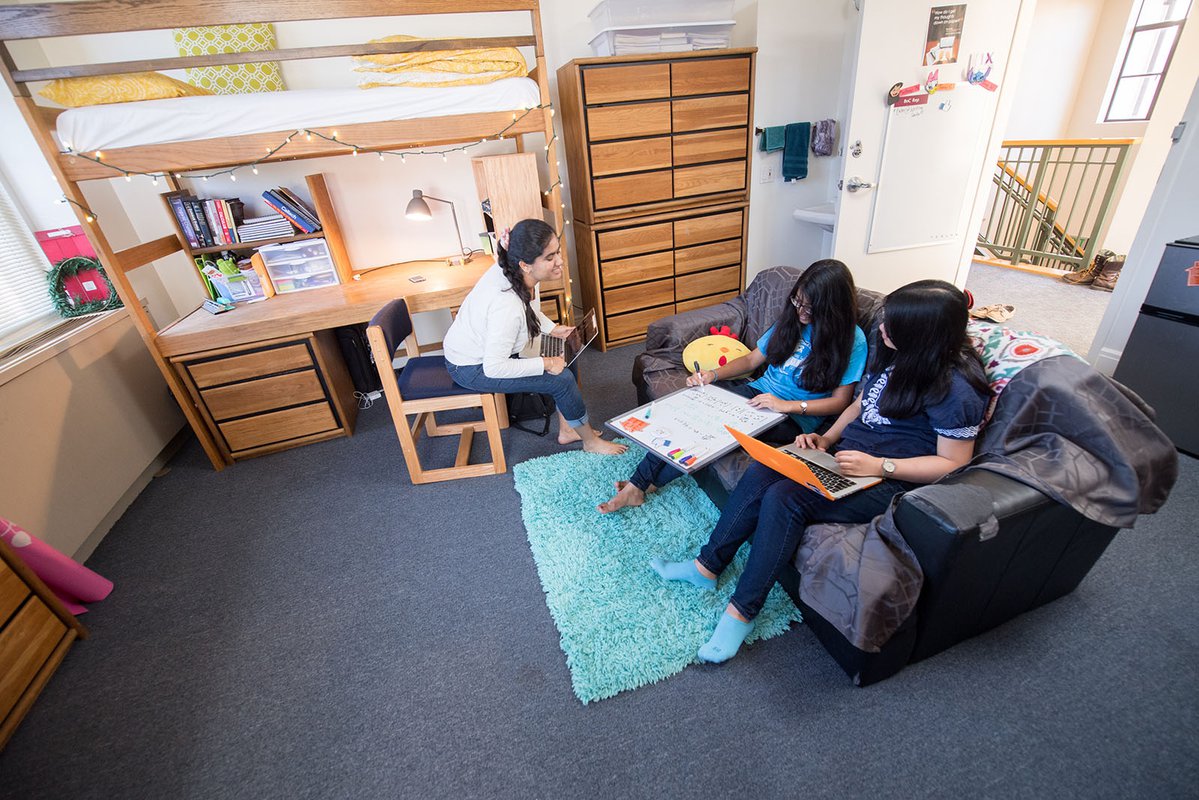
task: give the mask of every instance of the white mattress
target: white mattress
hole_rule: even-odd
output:
[[[540,104],[538,83],[528,78],[509,78],[482,85],[435,88],[390,87],[365,90],[359,88],[284,91],[252,94],[188,97],[72,108],[59,115],[56,125],[60,144],[80,152],[234,136],[264,132],[530,108]]]

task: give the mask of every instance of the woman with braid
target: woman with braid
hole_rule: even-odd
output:
[[[483,393],[534,393],[552,395],[557,405],[560,421],[558,440],[562,445],[582,441],[584,451],[614,455],[623,453],[627,447],[604,440],[591,426],[576,378],[563,358],[524,354],[527,348],[543,334],[565,338],[574,329],[556,324],[540,311],[539,282],[561,278],[563,269],[559,238],[550,226],[539,220],[527,218],[500,236],[496,265],[486,271],[464,301],[443,342],[448,371],[456,384]]]

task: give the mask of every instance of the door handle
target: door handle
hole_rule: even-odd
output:
[[[850,192],[856,192],[861,189],[867,189],[872,188],[874,184],[863,181],[858,176],[852,176],[846,181],[838,181],[838,189],[844,189]]]

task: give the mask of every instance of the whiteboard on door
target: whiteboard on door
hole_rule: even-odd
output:
[[[867,248],[869,253],[946,244],[960,239],[961,221],[967,209],[966,190],[973,172],[972,164],[983,137],[989,129],[989,92],[961,81],[954,90],[933,93],[926,104],[901,108],[892,106],[887,117],[879,174],[874,194]]]

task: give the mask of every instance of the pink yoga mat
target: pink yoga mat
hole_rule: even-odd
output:
[[[0,538],[7,542],[17,555],[63,602],[72,614],[78,615],[88,611],[81,603],[101,601],[113,590],[113,583],[86,567],[74,561],[5,518],[0,518]]]

